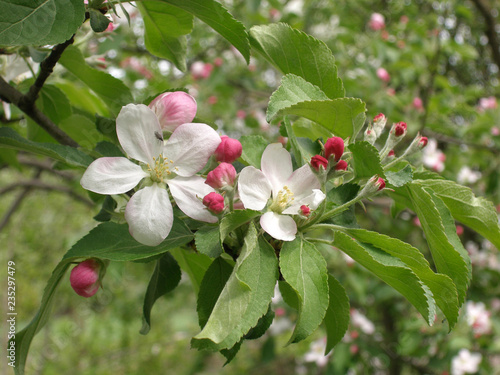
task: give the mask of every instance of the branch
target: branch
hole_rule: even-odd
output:
[[[493,59],[496,65],[500,68],[500,43],[496,31],[496,21],[492,14],[492,10],[490,6],[486,0],[472,0],[476,7],[485,19],[485,33],[488,38],[488,43],[491,49]]]
[[[42,160],[28,157],[21,153],[18,153],[18,160],[21,164],[43,170],[63,178],[63,179],[72,181],[75,177],[73,173],[66,171],[62,171],[53,169],[53,162],[48,160]]]
[[[51,53],[41,64],[40,72],[35,82],[30,88],[26,96],[10,85],[0,76],[0,98],[5,101],[14,104],[31,118],[57,141],[61,144],[70,146],[75,148],[79,147],[78,143],[58,127],[41,111],[35,105],[36,100],[43,85],[52,72],[55,65],[61,56],[63,52],[73,41],[73,36],[71,39],[62,44],[55,46]]]
[[[429,129],[425,129],[423,132],[424,135],[431,137],[443,142],[448,143],[459,145],[465,145],[476,149],[489,151],[494,154],[500,154],[500,149],[494,146],[490,146],[482,144],[475,143],[461,139],[456,138],[446,135],[435,132]]]

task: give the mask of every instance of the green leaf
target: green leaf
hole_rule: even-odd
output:
[[[195,293],[198,294],[202,280],[207,270],[212,263],[212,259],[207,256],[206,255],[187,251],[180,248],[176,248],[169,251],[170,254],[172,254],[183,271],[187,273],[190,279],[194,289]]]
[[[328,278],[328,274],[325,260],[313,244],[298,237],[293,241],[284,243],[280,253],[280,267],[281,273],[285,281],[291,286],[298,296],[299,300],[299,304],[298,308],[299,316],[293,333],[288,343],[293,343],[298,342],[306,338],[314,332],[323,320],[329,303]]]
[[[496,210],[493,203],[481,197],[475,197],[470,188],[459,185],[454,182],[446,180],[432,180],[418,181],[423,187],[431,189],[446,205],[454,218],[476,231],[493,243],[500,250],[500,229]]]
[[[242,250],[231,275],[228,280],[218,299],[206,324],[201,332],[192,339],[192,346],[199,349],[221,350],[233,347],[249,329],[255,326],[260,318],[266,313],[273,294],[278,274],[277,259],[273,248],[262,238],[258,239],[256,230],[253,224],[250,224]]]
[[[96,128],[95,123],[86,117],[79,115],[74,114],[63,120],[59,123],[59,127],[69,135],[73,139],[83,148],[90,150],[94,149],[99,142],[104,141],[104,137]]]
[[[250,31],[250,43],[264,58],[285,74],[292,73],[319,87],[328,97],[332,99],[344,97],[345,91],[341,80],[337,75],[337,69],[333,55],[329,48],[322,42],[310,36],[283,23],[276,24],[257,26],[252,27]]]
[[[123,82],[107,73],[90,67],[86,63],[82,54],[78,48],[73,46],[68,46],[59,61],[64,67],[78,78],[99,96],[107,105],[112,113],[116,116],[120,110],[122,106],[133,102],[133,98],[130,90]]]
[[[240,140],[243,149],[242,153],[241,158],[244,162],[255,167],[255,168],[260,169],[261,159],[263,153],[265,149],[269,144],[269,142],[259,135],[251,135],[247,136],[241,136]]]
[[[140,244],[130,235],[127,224],[119,224],[112,222],[106,222],[99,225],[81,239],[65,254],[64,259],[79,257],[95,257],[117,261],[129,261],[147,258],[159,254],[164,253],[173,248],[184,245],[193,239],[193,235],[187,226],[179,220],[175,218],[172,228],[167,238],[160,244],[153,247]]]
[[[328,275],[329,295],[329,304],[325,316],[324,322],[326,327],[327,341],[325,352],[325,355],[332,350],[337,343],[343,338],[349,326],[350,314],[350,306],[348,297],[344,288],[332,275]]]
[[[4,127],[0,129],[0,145],[5,147],[37,154],[47,156],[74,167],[86,168],[93,160],[93,158],[79,150],[69,146],[49,143],[41,143],[33,142],[22,137],[12,129]]]
[[[267,121],[270,122],[274,116],[275,116],[282,110],[304,101],[312,101],[316,100],[321,101],[329,99],[327,95],[317,86],[310,83],[301,77],[293,74],[288,74],[282,77],[281,85],[279,87],[270,97],[267,111]]]
[[[199,229],[195,234],[195,239],[196,247],[199,252],[208,256],[212,258],[217,258],[221,254],[223,250],[221,244],[219,227],[206,226]]]
[[[238,21],[218,2],[214,0],[160,0],[180,8],[190,13],[211,27],[240,51],[248,64],[250,56],[250,46],[248,38],[248,34],[242,23]]]
[[[256,217],[261,215],[261,212],[252,210],[245,209],[247,210],[236,210],[224,216],[220,222],[219,228],[220,230],[220,239],[222,243],[229,233]]]
[[[200,328],[203,328],[207,323],[215,305],[231,274],[234,268],[226,262],[222,257],[219,257],[214,260],[206,271],[200,286],[200,290],[198,295],[197,306],[198,317]]]
[[[358,179],[369,178],[375,175],[378,175],[383,178],[386,179],[384,171],[382,167],[378,150],[368,142],[364,141],[360,141],[353,144],[349,145],[349,149],[352,153],[353,168]]]
[[[275,314],[271,308],[270,305],[266,314],[260,318],[256,326],[251,329],[244,337],[245,340],[254,340],[262,337],[269,328],[274,320]]]
[[[437,274],[432,271],[428,262],[420,251],[412,246],[400,240],[375,232],[362,229],[347,229],[346,232],[359,241],[369,243],[391,255],[398,258],[409,267],[432,292],[438,306],[447,318],[450,329],[455,325],[458,319],[459,312],[457,288],[451,279],[447,276],[443,274]]]
[[[2,12],[0,12],[0,45],[8,46],[43,45],[49,45],[60,44],[71,38],[85,20],[85,9],[83,1],[79,0],[2,0]]]
[[[92,218],[97,221],[102,222],[110,221],[117,206],[117,202],[110,196],[106,196],[104,199],[100,212],[95,216]]]
[[[188,34],[192,31],[193,25],[193,16],[187,12],[172,5],[158,1],[144,1],[137,4],[140,11],[143,17],[145,30],[145,45],[149,52],[158,57],[167,59],[171,61],[182,71],[186,71],[186,64],[187,40],[184,35]]]
[[[41,305],[37,313],[30,323],[15,335],[16,361],[14,371],[16,375],[23,375],[29,348],[33,339],[36,334],[46,323],[50,315],[55,293],[60,282],[70,265],[70,261],[62,261],[57,266],[53,272],[44,290],[41,302]]]
[[[105,31],[109,25],[109,23],[112,21],[108,18],[98,10],[91,8],[89,9],[90,23],[91,27],[93,31],[97,33]]]
[[[389,184],[396,187],[400,187],[412,181],[413,176],[412,169],[410,165],[408,165],[398,171],[394,172],[395,171],[387,171],[386,170],[385,175]]]
[[[414,181],[412,184],[405,185],[419,219],[432,255],[437,271],[447,275],[452,279],[457,288],[459,307],[463,304],[465,300],[467,289],[471,276],[471,269],[470,260],[467,253],[460,241],[456,233],[456,228],[450,212],[442,201],[430,190],[425,189],[420,183]]]
[[[72,115],[71,105],[69,100],[63,91],[54,85],[45,84],[42,89],[36,103],[37,107],[45,114],[57,125],[62,121]]]
[[[339,248],[356,261],[403,295],[422,315],[429,325],[433,325],[436,309],[434,299],[430,290],[417,276],[413,271],[397,258],[390,255],[368,244],[360,243],[353,239],[349,236],[341,232],[335,232],[333,245]]]
[[[151,325],[151,311],[153,306],[157,299],[174,289],[179,283],[181,279],[181,271],[175,259],[169,253],[165,253],[157,262],[154,271],[147,288],[143,308],[143,325],[140,331],[140,333],[144,335],[149,332]]]

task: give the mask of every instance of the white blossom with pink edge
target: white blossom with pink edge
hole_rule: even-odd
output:
[[[466,315],[467,323],[472,329],[475,335],[481,336],[482,335],[491,333],[492,327],[491,318],[491,312],[487,310],[483,302],[478,302],[468,301],[466,304]]]
[[[427,146],[423,149],[422,156],[422,160],[424,165],[438,172],[442,172],[445,167],[444,161],[446,160],[446,156],[438,147],[437,141],[434,139],[429,139]]]
[[[472,353],[466,349],[461,349],[457,356],[453,357],[451,364],[451,375],[455,375],[474,374],[479,370],[479,366],[482,360],[482,355],[479,353]]]
[[[316,209],[325,198],[325,194],[320,190],[320,183],[307,164],[294,171],[292,165],[291,156],[283,147],[281,143],[275,143],[267,146],[261,158],[261,171],[251,166],[245,168],[241,171],[238,182],[238,190],[240,198],[245,208],[256,210],[268,210],[260,217],[260,223],[263,229],[274,238],[285,241],[293,241],[297,232],[297,224],[290,215],[299,215],[301,206],[306,205],[312,210]]]
[[[198,197],[202,198],[214,190],[204,183],[204,179],[194,175],[201,170],[220,143],[220,137],[212,128],[205,124],[193,123],[184,124],[176,128],[169,139],[165,144],[161,136],[162,131],[155,113],[145,105],[130,104],[122,108],[116,120],[116,128],[118,139],[125,153],[131,158],[139,162],[139,165],[124,157],[107,157],[99,158],[89,165],[81,180],[82,187],[99,194],[113,195],[126,193],[142,182],[139,189],[128,202],[125,211],[125,217],[132,237],[142,244],[153,246],[160,244],[169,234],[173,224],[173,211],[166,185],[170,188],[171,193],[180,210],[193,219],[206,222],[216,222],[217,218],[208,211]]]
[[[326,345],[326,338],[322,338],[312,342],[310,345],[309,351],[305,354],[303,360],[306,362],[314,362],[319,367],[324,367],[328,362],[330,355],[333,353],[331,352],[325,355]]]

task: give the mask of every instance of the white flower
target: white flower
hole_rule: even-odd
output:
[[[492,326],[490,317],[491,313],[487,310],[484,303],[480,302],[476,303],[472,301],[468,301],[466,305],[466,314],[467,324],[472,327],[473,332],[477,335],[487,334],[491,332]]]
[[[374,333],[375,331],[375,327],[373,323],[366,316],[362,314],[357,310],[353,309],[352,311],[351,309],[351,322],[353,326],[360,328],[361,331],[366,334],[370,335]]]
[[[424,165],[438,172],[442,172],[445,167],[444,162],[446,158],[445,154],[439,149],[437,147],[438,145],[436,139],[429,139],[427,146],[423,149],[422,156],[422,160]]]
[[[307,164],[294,171],[290,155],[279,142],[266,147],[261,160],[261,171],[250,166],[243,169],[240,174],[238,184],[239,196],[246,209],[261,210],[267,207],[267,212],[262,215],[260,219],[261,227],[274,238],[286,241],[293,241],[297,232],[297,227],[295,221],[290,215],[299,215],[301,205],[306,205],[312,210],[316,209],[325,198],[325,194],[320,190],[320,183]]]
[[[482,176],[481,172],[472,170],[467,166],[463,166],[460,170],[457,176],[457,181],[461,184],[473,184],[478,181],[481,177]]]
[[[458,355],[453,358],[451,364],[451,375],[462,375],[467,373],[471,374],[476,373],[479,369],[479,365],[482,359],[482,355],[479,353],[471,353],[466,349],[461,349]]]
[[[315,362],[317,366],[321,367],[325,366],[328,362],[329,357],[332,352],[326,355],[325,356],[326,344],[326,338],[314,341],[311,343],[309,351],[305,354],[304,359],[305,362]]]
[[[81,180],[81,184],[85,189],[101,194],[123,194],[137,186],[144,179],[140,189],[132,197],[125,208],[125,216],[131,235],[140,243],[151,246],[156,246],[168,236],[173,223],[173,211],[166,185],[168,185],[171,193],[177,205],[185,214],[194,219],[207,222],[216,222],[217,218],[207,211],[197,196],[202,197],[213,191],[196,173],[201,170],[220,143],[220,136],[206,124],[190,123],[181,125],[173,133],[168,141],[164,144],[160,125],[154,112],[145,105],[130,104],[122,108],[116,120],[116,129],[119,142],[128,156],[140,162],[140,166],[124,157],[105,157],[97,159],[88,167]]]

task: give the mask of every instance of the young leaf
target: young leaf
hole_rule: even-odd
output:
[[[463,304],[465,300],[467,289],[471,276],[471,269],[470,260],[466,251],[460,241],[456,233],[456,228],[450,212],[445,205],[431,190],[426,190],[420,183],[414,182],[405,186],[406,187],[425,234],[437,271],[447,275],[452,279],[457,288],[459,307]]]
[[[391,255],[398,258],[412,270],[432,292],[438,306],[447,318],[450,329],[456,324],[459,315],[458,296],[456,287],[452,280],[446,275],[442,274],[437,274],[432,271],[428,262],[420,251],[412,246],[400,240],[375,232],[362,229],[356,229],[347,229],[346,232],[361,242],[369,243]]]
[[[196,247],[199,252],[208,256],[212,258],[217,258],[221,254],[223,250],[221,244],[219,227],[207,226],[199,229],[195,234],[195,239]]]
[[[349,145],[349,149],[352,153],[353,157],[352,160],[356,177],[360,179],[369,178],[375,175],[378,175],[383,178],[386,179],[383,168],[381,164],[380,157],[377,149],[369,143],[365,141],[361,141],[353,144]]]
[[[33,46],[48,45],[53,45],[65,42],[73,35],[85,20],[85,7],[83,1],[79,0],[36,0],[32,1],[6,0],[2,0],[2,12],[0,12],[0,45],[7,46],[22,46],[29,45]]]
[[[413,174],[412,169],[410,165],[408,165],[398,171],[395,172],[391,171],[387,171],[386,170],[385,175],[389,184],[395,187],[400,187],[412,181],[412,178]]]
[[[247,136],[242,136],[240,139],[243,149],[242,153],[241,158],[244,162],[255,167],[255,168],[260,169],[261,159],[263,153],[269,142],[259,135],[249,135]]]
[[[252,27],[250,31],[250,43],[264,58],[285,74],[292,73],[319,87],[328,97],[332,99],[344,97],[345,91],[341,80],[337,75],[337,69],[333,55],[329,48],[322,42],[310,36],[283,23],[276,24],[257,26]]]
[[[233,45],[243,56],[248,64],[250,56],[250,46],[248,38],[248,34],[243,24],[235,19],[220,3],[214,0],[161,0],[184,10],[190,13],[211,27]]]
[[[182,222],[175,218],[172,228],[168,236],[160,245],[152,247],[140,244],[134,239],[130,235],[127,224],[119,224],[112,222],[106,222],[99,225],[82,238],[66,253],[63,259],[82,257],[95,257],[117,261],[129,261],[147,258],[159,254],[164,253],[173,248],[184,245],[193,239],[193,235],[187,226]]]
[[[326,266],[326,262],[314,245],[298,237],[293,241],[284,243],[280,253],[280,269],[284,279],[293,289],[299,297],[299,304],[298,309],[299,315],[297,323],[289,342],[292,343],[298,342],[306,338],[314,332],[323,320],[329,303],[328,284],[328,274]]]
[[[459,185],[452,181],[444,180],[429,179],[424,181],[418,181],[423,187],[431,189],[446,205],[454,218],[476,231],[493,243],[500,250],[500,228],[496,211],[494,205],[489,201],[481,197],[475,197],[470,188]]]
[[[68,46],[59,61],[64,67],[78,78],[92,90],[106,103],[113,114],[117,115],[122,106],[133,102],[133,98],[130,89],[120,80],[104,72],[90,67],[86,63],[82,54],[78,48],[73,46]]]
[[[328,275],[329,295],[329,304],[325,316],[324,323],[326,327],[327,341],[325,352],[325,355],[332,350],[337,343],[343,338],[349,326],[350,314],[350,306],[348,297],[343,287],[332,275]]]
[[[190,279],[194,289],[195,293],[198,294],[202,280],[207,270],[212,263],[212,259],[205,255],[199,253],[189,252],[184,249],[180,248],[176,248],[169,251],[176,260],[179,265],[183,271],[187,273]]]
[[[149,332],[151,325],[150,321],[152,308],[157,299],[174,289],[180,281],[181,277],[181,271],[175,259],[169,253],[165,253],[157,262],[154,271],[147,288],[143,308],[143,325],[140,331],[140,333],[144,335]]]
[[[422,315],[429,325],[433,325],[436,309],[435,302],[431,291],[418,277],[413,271],[397,258],[390,255],[368,244],[360,243],[353,239],[349,236],[341,232],[335,232],[333,245],[339,248],[356,261],[403,295]]]
[[[37,154],[47,156],[73,167],[86,168],[93,160],[93,158],[76,148],[57,144],[47,143],[41,143],[33,142],[22,137],[11,128],[3,127],[0,130],[0,145],[5,147]]]
[[[260,318],[266,313],[273,294],[277,278],[277,259],[273,248],[263,239],[258,239],[256,230],[253,224],[250,224],[241,253],[237,260],[233,271],[219,297],[206,324],[201,332],[192,339],[192,346],[199,349],[219,350],[232,348],[249,329],[255,326]]]
[[[258,216],[262,214],[258,211],[250,210],[236,210],[229,214],[224,216],[221,221],[219,226],[220,232],[220,241],[223,242],[229,233]]]

